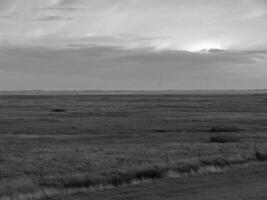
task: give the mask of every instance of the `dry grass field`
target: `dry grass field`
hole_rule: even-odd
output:
[[[202,191],[208,191],[218,178],[218,187],[226,186],[221,190],[213,190],[209,193],[197,193],[201,199],[214,199],[211,195],[222,193],[233,183],[232,191],[228,194],[227,199],[235,200],[242,188],[253,188],[260,191],[260,198],[254,195],[250,199],[263,199],[267,194],[260,185],[267,184],[266,180],[259,178],[266,175],[267,171],[265,163],[267,151],[267,94],[256,92],[221,92],[223,93],[135,94],[83,95],[4,95],[0,96],[0,199],[7,200],[16,199],[20,200],[59,199],[107,199],[143,199],[156,199],[156,194],[169,199],[195,199],[192,195],[196,189],[196,184],[200,182]],[[236,170],[242,174],[238,177],[244,177],[244,173],[250,175],[251,180],[257,180],[253,186],[249,185],[242,187],[242,179],[235,189],[238,174],[233,172]],[[182,184],[189,186],[183,190],[175,191]],[[233,182],[228,179],[232,173]],[[150,194],[155,190],[155,195]]]

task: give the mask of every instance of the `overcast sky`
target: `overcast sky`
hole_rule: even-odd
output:
[[[267,0],[226,0],[222,1],[210,0],[0,0],[0,89],[132,89],[136,90],[165,89],[262,89],[267,87]]]

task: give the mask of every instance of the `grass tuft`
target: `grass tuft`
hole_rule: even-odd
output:
[[[267,154],[262,153],[258,151],[255,152],[256,158],[258,161],[267,161]]]
[[[51,112],[66,112],[66,109],[57,108],[55,109],[51,109]]]
[[[40,200],[49,199],[67,194],[70,194],[81,191],[86,191],[109,188],[117,187],[126,185],[139,184],[145,181],[151,180],[155,180],[160,179],[166,177],[179,177],[198,174],[207,173],[217,172],[221,171],[230,166],[235,165],[243,164],[253,160],[253,158],[251,157],[231,156],[233,157],[216,157],[206,158],[203,160],[193,160],[189,162],[184,162],[174,163],[171,165],[162,165],[150,167],[148,166],[144,166],[138,169],[125,169],[125,171],[117,171],[113,173],[109,174],[105,174],[101,177],[99,177],[87,174],[79,174],[73,175],[66,177],[55,176],[52,178],[45,180],[39,185],[40,187],[35,190],[28,193],[17,193],[18,195],[16,199],[25,200]]]
[[[238,127],[234,126],[220,125],[216,125],[218,126],[213,126],[210,128],[210,132],[239,132],[241,131]]]
[[[235,143],[240,142],[240,138],[236,136],[224,135],[219,135],[215,136],[211,136],[209,140],[209,142],[214,143]]]

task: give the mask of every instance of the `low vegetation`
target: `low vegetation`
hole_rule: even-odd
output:
[[[170,177],[180,177],[203,173],[216,172],[252,162],[265,161],[266,157],[263,152],[267,150],[267,122],[267,108],[261,98],[265,99],[267,95],[259,96],[247,95],[241,97],[237,95],[201,95],[147,95],[83,96],[44,96],[0,97],[1,106],[0,119],[0,199],[11,200],[9,199],[24,200],[48,199],[52,196],[66,195],[71,193],[109,188],[140,183]],[[235,128],[228,126],[210,127],[214,124],[235,124]],[[254,146],[255,142],[260,151],[255,151]]]
[[[55,109],[51,109],[51,112],[66,112],[66,109],[56,108]]]
[[[235,126],[219,125],[215,125],[217,126],[213,126],[210,128],[210,132],[239,132],[241,131],[240,128],[239,128]]]
[[[256,157],[257,160],[262,161],[267,161],[267,154],[265,153],[259,152],[258,149],[255,153]]]
[[[23,187],[19,187],[15,194],[11,193],[15,199],[31,200],[48,199],[58,196],[68,194],[74,194],[77,192],[84,191],[97,190],[114,187],[129,185],[141,184],[143,182],[151,181],[169,177],[173,178],[206,173],[212,173],[227,170],[230,168],[254,161],[253,157],[245,157],[237,156],[225,157],[217,156],[219,157],[206,158],[199,160],[192,160],[190,161],[173,163],[169,165],[143,166],[138,168],[121,170],[108,174],[103,175],[98,177],[91,174],[72,175],[63,177],[46,177],[34,185],[31,180],[32,187],[31,190]],[[10,199],[7,195],[4,199]],[[26,182],[27,178],[23,181]]]
[[[209,140],[209,142],[214,143],[235,143],[240,142],[240,137],[228,135],[217,135],[215,136],[211,136]]]

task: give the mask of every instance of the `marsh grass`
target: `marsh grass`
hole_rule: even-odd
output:
[[[151,95],[80,96],[42,96],[0,97],[1,103],[0,122],[1,126],[0,155],[0,198],[24,200],[39,199],[48,199],[57,195],[65,195],[81,191],[98,190],[152,181],[171,176],[178,177],[203,173],[216,172],[229,167],[235,163],[250,162],[249,155],[256,161],[265,160],[261,149],[260,153],[256,159],[253,146],[255,140],[262,146],[267,141],[266,132],[267,128],[266,119],[267,108],[264,102],[258,100],[265,99],[267,95],[189,95]],[[227,144],[219,142],[210,142],[211,136],[216,136],[230,134],[240,136],[241,142],[230,142],[226,138]],[[50,111],[52,108],[58,109],[67,108],[66,114],[63,110]],[[239,154],[247,156],[237,156],[231,157]],[[217,124],[221,126],[210,127]],[[233,123],[236,127],[230,127]]]
[[[191,160],[173,163],[168,165],[166,164],[155,166],[140,166],[139,168],[131,169],[126,169],[107,174],[103,174],[102,176],[97,176],[90,174],[76,174],[68,176],[56,176],[48,178],[45,178],[36,185],[31,181],[27,182],[30,187],[32,186],[31,190],[21,187],[19,191],[16,190],[13,194],[11,193],[2,198],[8,200],[13,198],[20,200],[40,200],[51,199],[52,197],[65,195],[83,191],[101,190],[116,187],[120,187],[139,184],[144,182],[157,180],[169,177],[174,178],[205,173],[211,173],[223,171],[225,168],[233,166],[240,165],[254,161],[253,157],[243,156],[236,155],[238,156],[224,157],[216,157],[204,158],[200,160]],[[22,184],[26,182],[21,182]]]
[[[231,151],[225,154],[226,146],[222,144],[201,143],[191,144],[170,143],[158,145],[154,144],[130,145],[97,145],[91,146],[84,144],[82,146],[80,141],[71,145],[66,145],[65,141],[59,146],[58,138],[56,143],[49,144],[41,146],[36,142],[44,138],[36,138],[35,142],[23,139],[18,142],[14,152],[6,154],[1,164],[1,173],[10,178],[0,181],[0,196],[24,196],[20,199],[41,199],[45,196],[51,196],[64,194],[68,191],[74,192],[84,190],[102,189],[142,183],[148,181],[152,181],[171,176],[180,176],[218,171],[237,162],[236,164],[243,164],[239,162],[249,162],[248,157],[240,157],[236,156],[239,152],[243,155],[254,155],[252,150],[242,143],[234,143],[227,146]],[[31,146],[25,145],[22,141],[27,141]],[[201,153],[200,158],[198,153],[199,149]],[[5,185],[9,181],[8,187]]]
[[[231,135],[218,135],[214,136],[211,136],[209,140],[209,142],[214,143],[236,143],[240,142],[241,138],[240,140],[240,137],[235,136]]]
[[[56,109],[51,109],[51,112],[58,112],[56,113],[66,112],[66,109],[58,108],[54,108]]]
[[[263,153],[258,150],[256,150],[255,153],[256,159],[260,161],[267,161],[267,153]]]
[[[29,192],[31,191],[39,188],[39,185],[35,183],[34,182],[31,178],[27,177],[22,177],[18,178],[12,178],[14,179],[8,178],[2,178],[0,181],[0,186],[1,184],[0,190],[0,194],[3,195],[11,195],[17,193],[25,192]]]
[[[210,132],[240,132],[241,130],[240,128],[236,126],[222,125],[215,125],[217,126],[213,126],[210,128]]]

